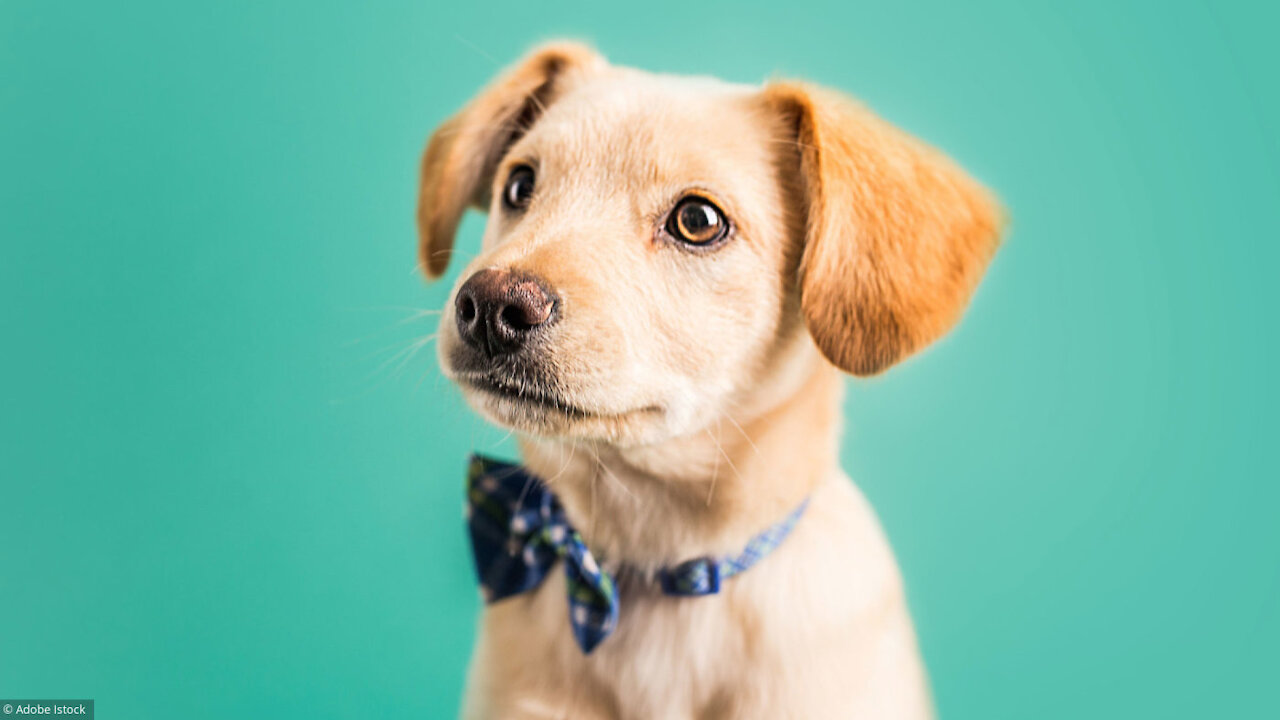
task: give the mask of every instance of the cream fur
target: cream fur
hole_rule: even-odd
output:
[[[895,561],[873,512],[837,465],[842,377],[831,361],[850,371],[879,370],[940,334],[960,313],[995,244],[995,209],[979,188],[931,151],[888,129],[865,113],[796,86],[744,87],[707,79],[658,76],[612,66],[581,45],[554,45],[532,53],[435,134],[424,158],[420,222],[424,268],[439,275],[464,205],[490,205],[482,252],[463,269],[459,282],[483,268],[517,269],[540,276],[561,295],[563,316],[546,339],[556,395],[583,412],[567,413],[477,390],[452,359],[461,342],[448,305],[438,342],[441,365],[481,415],[517,431],[525,465],[549,481],[595,554],[641,572],[623,577],[620,628],[590,656],[583,656],[570,634],[563,577],[551,576],[535,592],[486,607],[465,707],[468,718],[922,718],[931,715],[927,686]],[[713,596],[684,599],[663,596],[643,573],[697,556],[737,551],[750,536],[781,518],[807,495],[811,506],[783,546]],[[713,253],[693,253],[664,240],[657,230],[663,214],[690,189],[714,198],[735,225],[731,240]],[[516,215],[496,200],[513,166],[534,164],[538,181],[530,208]],[[852,292],[837,266],[800,266],[805,263],[844,263],[890,273]],[[946,264],[954,283],[911,273],[917,252]],[[887,196],[894,206],[841,215],[847,187],[865,205]],[[850,235],[813,237],[816,228],[834,227]],[[893,247],[887,261],[869,254]]]

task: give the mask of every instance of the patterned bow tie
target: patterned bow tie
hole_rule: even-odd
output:
[[[477,574],[486,602],[492,603],[535,589],[559,559],[565,562],[570,622],[576,640],[584,653],[590,653],[617,625],[619,610],[618,592],[611,576],[601,568],[580,535],[570,524],[559,501],[542,481],[519,466],[473,455],[469,464],[467,516]],[[698,558],[659,571],[658,578],[665,594],[673,596],[698,596],[718,593],[722,581],[751,567],[783,541],[805,510],[807,499],[781,521],[752,538],[741,553],[732,557]]]

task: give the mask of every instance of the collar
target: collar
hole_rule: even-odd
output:
[[[466,513],[478,580],[487,604],[531,591],[541,583],[557,561],[564,561],[567,582],[570,624],[579,647],[588,654],[616,628],[619,610],[618,590],[612,577],[602,569],[580,535],[569,522],[561,503],[542,480],[520,466],[473,454],[468,468]],[[718,593],[722,582],[751,568],[783,542],[807,507],[808,498],[783,519],[752,538],[740,553],[731,556],[695,558],[657,572],[662,591],[669,596],[700,596]]]

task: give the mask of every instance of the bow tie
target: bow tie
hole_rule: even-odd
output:
[[[589,653],[616,628],[619,612],[619,597],[613,578],[603,570],[579,534],[570,524],[558,499],[540,479],[518,466],[473,454],[469,465],[467,517],[476,570],[485,600],[490,604],[535,589],[543,580],[557,561],[562,559],[567,580],[570,624],[576,640],[584,653]],[[752,538],[739,555],[725,557],[699,557],[657,572],[662,591],[669,596],[698,596],[718,593],[721,582],[748,569],[783,542],[807,507],[807,499],[781,521]]]

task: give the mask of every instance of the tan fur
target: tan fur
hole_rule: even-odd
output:
[[[849,99],[822,88],[787,83],[767,88],[766,95],[796,123],[810,218],[802,270],[802,308],[818,347],[837,366],[858,375],[874,374],[939,337],[956,322],[996,248],[1000,220],[997,206],[983,189],[941,155],[899,131]]]
[[[517,432],[525,464],[549,482],[592,550],[617,572],[623,600],[619,628],[592,655],[584,656],[571,638],[563,577],[557,572],[533,592],[486,608],[464,714],[474,718],[920,718],[930,714],[927,688],[896,565],[873,512],[837,466],[843,380],[830,363],[856,373],[876,372],[934,339],[956,321],[994,248],[997,212],[983,191],[943,159],[835,93],[799,85],[735,86],[708,79],[659,76],[611,66],[585,47],[561,44],[534,52],[436,132],[424,157],[419,215],[424,271],[442,273],[460,215],[468,203],[488,202],[491,211],[481,253],[461,273],[459,282],[485,267],[535,273],[558,293],[561,318],[546,336],[554,377],[544,388],[578,410],[567,412],[484,392],[452,363],[460,342],[449,304],[438,344],[442,366],[482,415]],[[781,518],[807,496],[812,502],[791,537],[759,565],[727,582],[719,595],[685,599],[662,596],[650,577],[656,568],[703,555],[737,552],[752,535]],[[717,251],[694,253],[661,238],[662,215],[691,189],[715,199],[733,223],[733,236]],[[537,168],[537,186],[527,210],[515,215],[496,200],[511,169],[524,162]]]
[[[467,205],[483,207],[489,202],[487,181],[506,146],[533,122],[546,104],[554,99],[556,78],[601,61],[592,51],[577,45],[559,44],[542,48],[438,129],[434,134],[421,162],[418,222],[420,237],[420,263],[429,277],[439,277],[448,265],[454,233]]]

